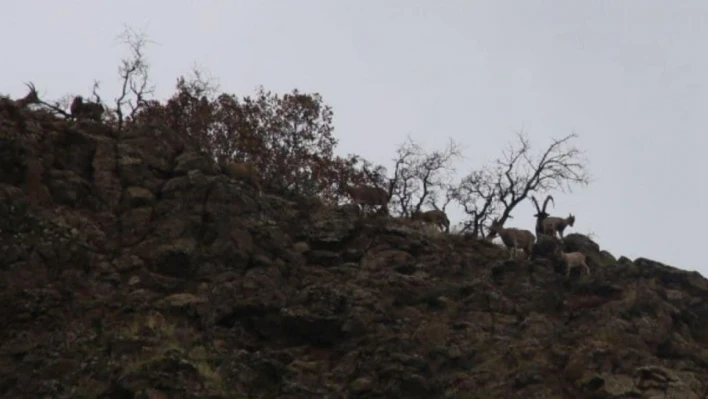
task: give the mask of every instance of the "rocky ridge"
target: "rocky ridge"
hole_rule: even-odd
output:
[[[62,121],[38,111],[24,111],[23,119],[0,110],[0,301],[0,397],[73,398],[543,398],[704,398],[708,383],[708,281],[695,272],[687,272],[645,259],[616,259],[585,236],[568,234],[565,248],[580,250],[588,256],[593,275],[567,279],[554,263],[539,256],[531,262],[507,260],[506,252],[493,244],[455,235],[433,234],[408,221],[382,217],[362,218],[348,206],[331,207],[307,198],[258,197],[251,187],[221,174],[207,156],[186,149],[174,133],[154,126],[118,135],[100,123]]]

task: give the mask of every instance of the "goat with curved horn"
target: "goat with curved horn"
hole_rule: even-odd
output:
[[[24,83],[29,89],[29,93],[25,97],[18,99],[14,101],[17,107],[22,108],[26,107],[27,105],[32,104],[39,103],[40,101],[38,94],[34,85],[31,81],[28,83]]]
[[[539,207],[538,203],[535,197],[533,196],[530,197],[532,201],[535,206],[537,213],[533,215],[536,219],[535,233],[537,237],[544,233],[543,221],[551,215],[545,211],[549,201],[553,202],[553,207],[555,204],[553,197],[549,194],[544,201],[543,208]]]

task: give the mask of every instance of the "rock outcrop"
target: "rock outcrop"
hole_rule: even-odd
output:
[[[14,398],[424,398],[704,398],[708,377],[708,283],[700,274],[686,272],[645,259],[615,258],[583,235],[567,234],[565,249],[585,252],[593,275],[565,277],[554,262],[539,255],[531,261],[509,261],[505,252],[493,244],[453,235],[429,233],[406,222],[382,216],[363,217],[347,207],[328,207],[309,199],[258,195],[249,184],[226,177],[206,156],[185,149],[172,131],[151,127],[117,137],[106,127],[90,121],[69,124],[28,110],[22,125],[0,112],[0,368],[0,397]]]

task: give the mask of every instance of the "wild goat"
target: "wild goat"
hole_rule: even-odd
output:
[[[70,106],[70,110],[71,116],[75,118],[84,117],[88,119],[99,121],[100,120],[104,111],[104,107],[99,103],[89,102],[91,101],[84,102],[83,97],[81,96],[75,96]]]
[[[551,236],[556,237],[556,231],[559,235],[561,240],[563,239],[563,232],[567,226],[573,226],[575,221],[575,216],[569,213],[569,216],[565,218],[557,217],[548,217],[543,220],[543,233]]]
[[[19,124],[21,130],[26,130],[26,121],[21,111],[28,105],[41,102],[38,96],[35,88],[32,83],[25,83],[25,85],[29,87],[30,91],[25,97],[14,100],[4,97],[0,97],[0,108],[4,109],[12,120]]]
[[[23,108],[30,104],[36,103],[40,102],[35,86],[31,83],[24,83],[31,91],[24,97],[13,101],[18,108]]]
[[[516,259],[518,249],[523,249],[527,259],[530,255],[535,241],[535,237],[531,231],[523,229],[511,228],[504,228],[500,222],[494,218],[489,229],[499,235],[503,243],[510,251],[510,258]]]
[[[417,211],[413,211],[411,214],[411,220],[419,220],[424,222],[433,224],[440,228],[443,231],[449,231],[450,222],[447,216],[444,211],[438,210],[436,209],[423,212]]]
[[[239,180],[243,180],[248,182],[258,190],[258,196],[262,196],[261,175],[252,163],[228,161],[222,167],[223,172],[230,176]]]
[[[572,268],[582,268],[586,273],[586,275],[590,275],[590,270],[586,262],[586,257],[583,253],[579,252],[570,252],[568,253],[564,252],[559,248],[556,254],[556,259],[565,263],[566,267],[566,277],[570,277],[570,272]]]
[[[389,195],[387,191],[381,188],[372,186],[362,185],[353,186],[345,185],[343,191],[351,197],[353,202],[363,208],[364,205],[368,205],[373,207],[379,205],[382,212],[388,212],[388,207]]]
[[[543,209],[540,208],[537,201],[534,196],[531,196],[531,200],[535,206],[537,213],[533,215],[536,219],[535,233],[537,237],[544,233],[544,220],[550,216],[546,211],[546,208],[549,201],[553,202],[555,207],[555,203],[553,197],[550,195],[548,195],[543,204]]]

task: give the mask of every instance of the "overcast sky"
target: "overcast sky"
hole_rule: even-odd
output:
[[[644,257],[707,274],[703,251],[708,210],[706,180],[708,158],[703,158],[706,146],[708,59],[708,2],[684,0],[677,2],[648,0],[544,1],[420,1],[416,0],[358,1],[306,0],[250,1],[6,1],[0,16],[3,55],[0,61],[0,92],[20,97],[27,90],[21,83],[31,79],[46,98],[57,98],[67,93],[89,95],[93,79],[101,80],[104,97],[113,98],[118,90],[117,65],[127,49],[115,39],[126,24],[145,31],[156,43],[147,48],[158,96],[164,98],[172,92],[176,78],[196,64],[217,78],[222,90],[239,95],[252,94],[258,85],[280,93],[295,89],[319,93],[333,109],[340,154],[356,153],[389,167],[396,148],[409,135],[429,149],[441,147],[448,136],[465,146],[466,159],[457,164],[461,174],[492,161],[518,131],[525,131],[536,151],[574,130],[580,137],[576,142],[586,153],[594,182],[567,195],[557,194],[553,215],[566,216],[570,211],[577,215],[576,225],[565,232],[594,233],[600,246],[617,256]],[[506,225],[534,229],[533,206],[525,202]]]

